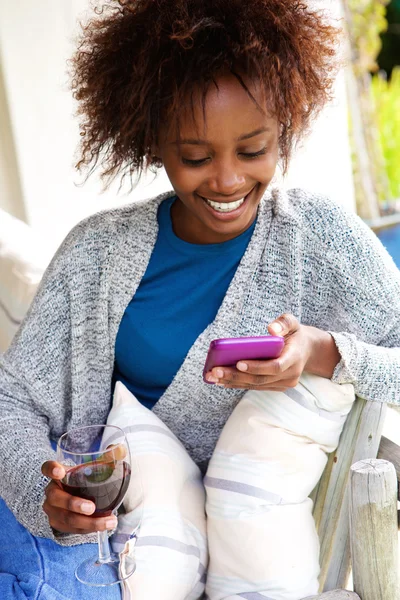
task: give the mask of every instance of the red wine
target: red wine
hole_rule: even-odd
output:
[[[125,461],[116,461],[114,462],[90,462],[74,467],[67,472],[62,482],[63,489],[68,493],[91,501],[95,504],[96,508],[95,512],[90,516],[94,517],[111,515],[109,514],[120,505],[123,499],[129,485],[131,472],[130,467]]]

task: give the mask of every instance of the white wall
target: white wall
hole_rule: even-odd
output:
[[[2,70],[1,55],[0,56],[0,207],[7,211],[19,219],[26,220],[25,210],[22,191],[20,183],[16,152],[11,124],[4,79]]]
[[[94,175],[83,187],[76,186],[80,179],[73,168],[74,154],[79,137],[77,123],[73,116],[73,102],[67,86],[66,63],[74,48],[73,35],[77,30],[77,17],[87,11],[88,0],[50,0],[9,2],[2,0],[0,4],[0,59],[2,56],[5,96],[0,98],[0,126],[7,115],[9,131],[8,146],[13,139],[14,155],[13,167],[8,169],[9,175],[18,169],[20,185],[19,192],[14,175],[11,182],[0,184],[0,206],[23,219],[25,211],[27,221],[42,236],[53,251],[72,226],[83,217],[102,208],[123,203],[135,198],[150,196],[171,188],[164,172],[152,183],[142,182],[130,197],[116,195],[117,186],[101,195],[101,185]],[[343,84],[339,82],[338,99],[322,116],[305,147],[294,160],[286,185],[291,186],[298,185],[328,194],[351,208],[354,204],[347,130],[347,115]],[[0,170],[7,141],[2,130],[0,145]],[[339,0],[324,0],[324,6],[331,4],[337,10]]]
[[[352,210],[355,210],[355,195],[354,191],[350,145],[348,127],[348,111],[346,93],[345,73],[343,69],[337,78],[334,89],[334,100],[324,110],[314,125],[310,136],[306,139],[298,150],[291,165],[289,173],[284,183],[288,187],[298,186],[325,194]],[[324,11],[329,15],[333,25],[343,28],[343,14],[341,0],[309,0],[309,4],[318,9]],[[347,47],[342,47],[341,52],[341,58],[345,57]]]
[[[15,142],[21,184],[28,223],[44,236],[48,244],[54,249],[73,225],[83,217],[102,208],[129,201],[127,197],[116,197],[116,186],[107,193],[101,194],[102,186],[95,176],[83,186],[76,185],[82,180],[74,170],[74,155],[79,137],[76,119],[72,117],[74,109],[72,98],[67,86],[66,63],[74,48],[73,35],[77,30],[77,17],[87,8],[87,0],[56,1],[52,0],[18,0],[18,2],[0,2],[0,48],[3,59],[3,70],[12,130]],[[151,189],[143,183],[134,193],[135,197],[150,196],[170,187],[164,175],[151,185]],[[0,206],[7,207],[0,198]]]
[[[284,182],[287,187],[299,186],[328,195],[336,201],[346,206],[350,209],[355,210],[355,199],[351,158],[347,125],[347,106],[344,76],[342,72],[336,83],[336,96],[334,102],[325,108],[314,126],[310,137],[306,139],[298,150],[293,160],[287,177]]]

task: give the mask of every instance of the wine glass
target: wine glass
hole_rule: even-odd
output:
[[[57,445],[57,460],[65,467],[66,475],[60,482],[64,491],[74,496],[92,501],[97,507],[91,517],[103,517],[111,515],[121,504],[129,485],[131,472],[131,460],[128,442],[122,429],[109,425],[92,425],[71,430],[61,436]],[[98,556],[85,561],[76,568],[75,575],[80,582],[94,586],[109,586],[120,582],[131,576],[136,567],[135,561],[127,553],[120,556],[110,551],[107,531],[98,531]]]

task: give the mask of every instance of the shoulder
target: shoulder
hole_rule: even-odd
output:
[[[136,201],[121,207],[104,210],[89,216],[78,223],[71,231],[66,238],[70,244],[78,243],[84,240],[91,240],[96,241],[100,244],[105,243],[114,235],[138,227],[147,227],[152,216],[157,212],[159,204],[164,200],[171,196],[172,192],[167,192],[155,197],[148,199]]]
[[[136,201],[125,206],[101,211],[91,215],[75,225],[58,248],[46,270],[42,279],[42,286],[55,284],[60,288],[65,284],[69,286],[81,285],[83,281],[88,285],[98,279],[98,275],[110,265],[110,257],[119,251],[126,241],[139,238],[144,239],[153,233],[158,207],[161,202],[173,193],[168,192],[159,196],[145,200]]]
[[[339,250],[345,250],[349,245],[353,250],[366,248],[371,244],[380,244],[375,235],[365,223],[351,210],[335,202],[327,196],[311,192],[304,189],[296,188],[288,190],[275,189],[275,203],[278,214],[290,221],[300,230],[304,238],[317,241],[327,250],[331,249],[335,252]]]
[[[157,212],[159,204],[165,199],[171,196],[172,192],[167,192],[156,197],[148,199],[136,201],[121,207],[109,209],[97,212],[84,219],[74,226],[62,243],[56,254],[60,257],[68,257],[72,255],[82,255],[88,260],[108,250],[123,237],[139,231],[148,229],[154,226],[154,216]]]
[[[357,221],[361,221],[353,212],[324,195],[316,193],[300,188],[295,188],[287,190],[280,188],[275,188],[272,193],[274,197],[274,202],[278,214],[285,216],[299,225],[316,233],[321,234],[326,231],[326,227],[333,227],[338,229],[347,228],[349,224]]]
[[[325,262],[329,262],[336,272],[344,274],[350,272],[355,279],[376,276],[379,272],[392,275],[398,282],[398,270],[390,256],[378,238],[362,219],[353,212],[323,195],[317,194],[301,189],[292,189],[287,191],[277,190],[275,202],[278,214],[290,221],[298,231],[305,252],[320,256]]]

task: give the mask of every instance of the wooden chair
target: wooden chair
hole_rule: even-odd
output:
[[[358,397],[346,422],[337,450],[330,455],[324,474],[311,496],[314,502],[314,516],[320,540],[320,562],[321,566],[320,583],[320,594],[303,600],[342,600],[361,599],[357,594],[344,590],[349,577],[351,566],[350,547],[353,547],[353,576],[356,570],[355,560],[362,561],[357,566],[357,577],[361,569],[365,585],[361,587],[367,591],[375,586],[380,592],[363,592],[362,600],[397,600],[397,479],[393,465],[385,461],[369,461],[364,459],[375,459],[378,453],[387,406],[376,402],[368,402]],[[382,552],[381,545],[387,543],[388,538],[391,543],[389,549],[385,549],[385,561],[380,561],[375,552]],[[385,538],[373,543],[368,542],[372,534],[382,531]],[[383,508],[376,514],[376,499],[370,499],[371,489],[379,497],[378,502]],[[350,513],[350,498],[352,503],[353,517],[353,525],[351,534],[349,525]],[[388,550],[390,554],[391,570],[387,570]],[[360,481],[355,477],[361,474],[365,483],[360,486]],[[369,511],[368,515],[375,515],[372,520],[366,516],[365,510]],[[378,587],[384,577],[385,586]],[[390,480],[390,485],[385,479],[386,473]],[[367,498],[361,498],[360,494],[367,494]],[[388,576],[392,581],[386,586]],[[371,473],[377,477],[371,479]],[[360,487],[366,490],[359,492]]]

